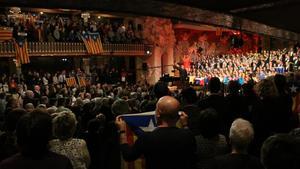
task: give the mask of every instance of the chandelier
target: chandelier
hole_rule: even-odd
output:
[[[81,14],[81,18],[83,18],[84,22],[88,22],[88,20],[90,17],[90,13],[86,12],[85,12]]]

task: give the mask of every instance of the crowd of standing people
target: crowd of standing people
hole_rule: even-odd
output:
[[[108,18],[93,16],[86,22],[78,15],[75,16],[71,15],[58,15],[39,13],[25,13],[26,18],[19,19],[13,18],[9,18],[8,15],[0,15],[0,27],[9,27],[13,28],[13,37],[17,39],[18,37],[18,33],[26,33],[28,41],[33,42],[78,42],[82,41],[82,37],[83,33],[91,32],[94,33],[99,33],[102,41],[102,43],[143,43],[142,24],[136,24],[132,19],[125,23],[124,18]]]
[[[107,84],[103,83],[95,83],[88,86],[67,86],[65,80],[66,72],[62,71],[57,78],[57,84],[53,84],[56,80],[44,84],[43,75],[40,81],[35,80],[37,72],[25,77],[23,83],[15,83],[15,90],[2,91],[0,95],[0,119],[1,123],[0,144],[0,168],[6,169],[23,168],[58,168],[91,169],[98,168],[113,169],[124,168],[124,161],[133,161],[144,155],[146,169],[175,168],[215,169],[222,168],[284,169],[283,168],[295,169],[299,168],[299,115],[300,107],[298,103],[293,102],[293,98],[297,100],[298,90],[290,90],[289,84],[294,84],[296,88],[300,81],[299,74],[295,72],[287,76],[279,74],[265,78],[258,82],[252,81],[247,82],[242,85],[237,81],[231,80],[226,87],[217,76],[210,78],[207,87],[209,92],[197,91],[192,87],[173,91],[169,89],[167,84],[163,82],[158,82],[154,85],[139,83],[134,84],[122,83]],[[129,145],[126,133],[126,123],[120,115],[146,112],[154,110],[157,123],[157,128],[152,132],[140,136],[133,145]],[[221,88],[227,88],[227,94]],[[78,70],[75,74],[80,74],[81,70]]]

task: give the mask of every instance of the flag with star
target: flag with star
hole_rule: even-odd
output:
[[[100,35],[101,34],[97,33],[84,32],[82,36],[82,39],[85,45],[87,52],[88,53],[93,55],[100,54],[103,52],[103,47],[101,41]]]
[[[91,38],[93,49],[94,47],[95,54],[99,54],[103,52],[103,49],[101,41],[100,34],[98,33],[89,33],[89,34]]]
[[[122,115],[122,117],[123,119],[133,132],[138,136],[144,133],[145,132],[149,132],[153,131],[156,127],[157,125],[154,111],[150,111],[152,112],[140,113],[134,114],[130,114]]]
[[[156,128],[157,124],[154,111],[150,112],[134,114],[130,114],[122,115],[122,119],[126,122],[127,126],[126,132],[128,144],[132,146],[137,139],[137,138],[145,132],[150,132],[154,130]],[[143,157],[142,157],[132,162],[128,162],[122,161],[122,165],[124,169],[145,169],[145,161]]]
[[[291,94],[293,98],[293,105],[292,109],[294,113],[300,113],[300,80],[294,80],[291,84],[290,82],[289,89]]]
[[[20,64],[26,64],[30,63],[30,61],[28,51],[28,45],[27,41],[23,38],[21,38],[17,40],[14,40],[14,44],[16,55],[16,59],[19,65]]]

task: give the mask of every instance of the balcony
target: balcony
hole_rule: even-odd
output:
[[[28,49],[29,55],[34,57],[41,56],[72,56],[77,57],[75,56],[81,57],[87,56],[91,55],[87,53],[84,43],[78,42],[79,43],[59,42],[28,42]],[[143,56],[148,55],[152,53],[152,46],[143,44],[103,44],[103,52],[99,55],[106,56]],[[0,42],[0,57],[15,57],[15,48],[13,42]]]

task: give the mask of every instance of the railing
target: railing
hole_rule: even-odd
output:
[[[28,51],[30,56],[84,56],[89,55],[86,50],[84,43],[79,43],[81,42],[76,43],[60,42],[29,42],[28,45]],[[150,45],[138,44],[103,44],[103,53],[100,55],[108,55],[131,56],[142,56],[147,54],[146,51],[152,52],[152,48]],[[0,57],[14,57],[15,55],[15,48],[12,42],[1,42],[0,45]]]

